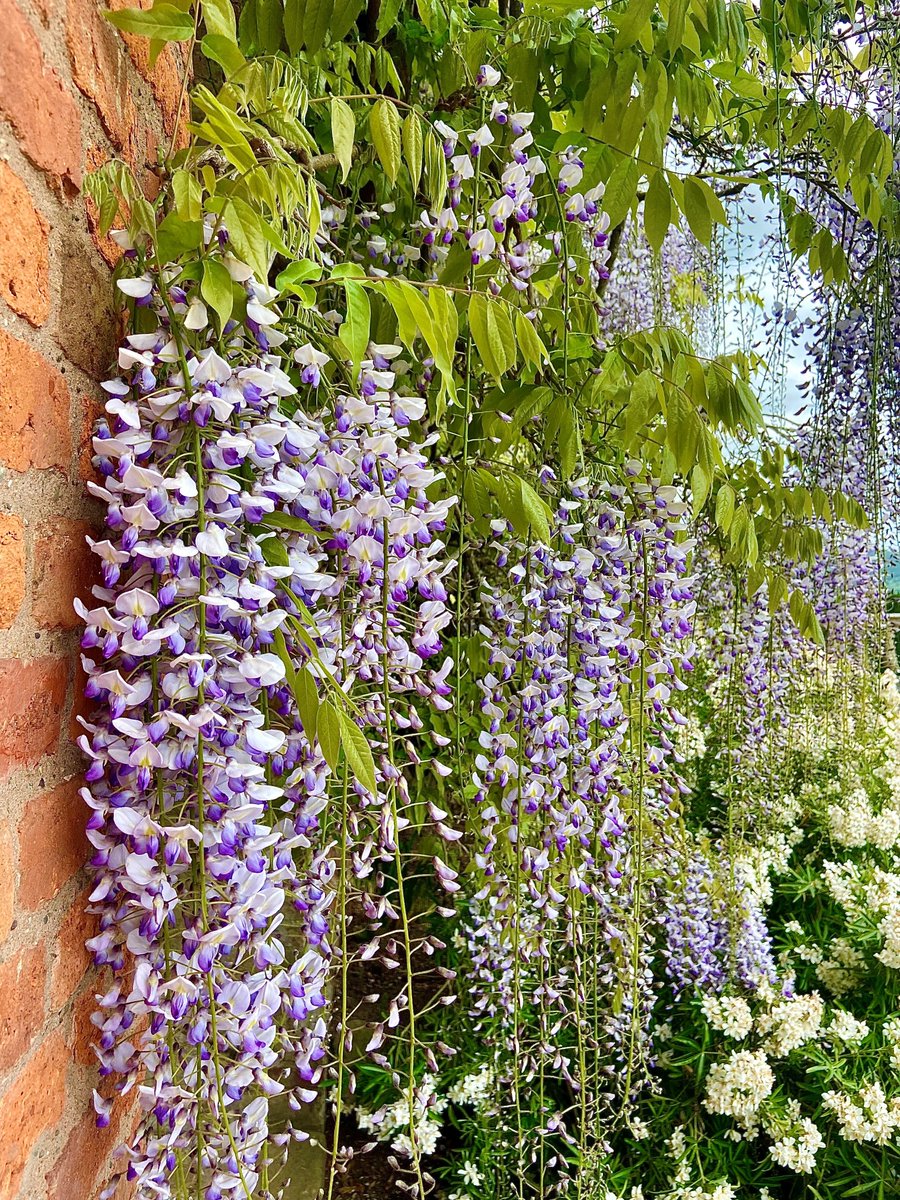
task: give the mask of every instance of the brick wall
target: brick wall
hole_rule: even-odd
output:
[[[92,931],[84,907],[88,880],[82,867],[87,853],[75,717],[82,705],[74,595],[87,593],[93,577],[85,540],[100,515],[83,491],[90,466],[89,429],[98,404],[96,383],[112,364],[117,333],[109,277],[116,246],[98,238],[80,191],[85,173],[114,154],[127,159],[152,195],[158,146],[167,144],[175,123],[181,83],[181,59],[170,49],[150,72],[142,43],[123,38],[102,18],[95,0],[0,0],[0,1200],[93,1200],[106,1177],[109,1155],[129,1115],[120,1113],[106,1132],[94,1127],[90,1098],[95,1079],[90,1021],[95,985],[83,944]]]

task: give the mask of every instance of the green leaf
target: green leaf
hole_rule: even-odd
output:
[[[558,446],[560,470],[564,479],[572,478],[582,454],[581,440],[578,415],[568,395],[563,393],[555,397],[547,412],[545,430],[548,443],[555,440]],[[549,388],[540,388],[535,391],[551,394]]]
[[[382,97],[373,106],[370,116],[370,133],[378,156],[391,183],[396,182],[401,162],[401,125],[396,106],[388,100]]]
[[[730,524],[729,535],[732,548],[738,555],[744,555],[746,551],[747,537],[749,522],[749,513],[745,504],[741,504],[735,510]]]
[[[434,341],[433,321],[428,307],[414,287],[398,279],[389,279],[382,283],[381,288],[397,318],[398,326],[398,335],[402,343],[412,351],[416,335],[420,332],[428,344]]]
[[[549,359],[546,348],[537,333],[532,323],[520,309],[516,314],[515,322],[518,342],[524,360],[539,368]]]
[[[172,211],[160,223],[156,232],[157,251],[162,261],[173,261],[192,251],[196,251],[202,245],[203,229],[201,221],[185,221]]]
[[[355,118],[352,108],[344,101],[337,97],[333,97],[331,101],[331,122],[334,150],[342,169],[342,181],[346,181],[352,164],[355,129]]]
[[[402,123],[401,135],[403,152],[414,193],[418,191],[422,173],[424,144],[423,140],[421,120],[417,112],[409,112]]]
[[[202,14],[208,36],[221,36],[235,43],[237,39],[236,23],[232,0],[202,0]]]
[[[734,516],[736,497],[733,489],[728,483],[723,483],[716,494],[715,515],[716,523],[723,533],[728,534]]]
[[[283,30],[283,13],[281,0],[251,0],[256,9],[256,20],[257,34],[261,51],[266,54],[275,54],[280,50]]]
[[[655,251],[659,251],[669,230],[672,214],[672,197],[663,171],[659,170],[651,178],[644,202],[644,229],[647,240]]]
[[[433,209],[437,210],[443,207],[445,197],[448,184],[446,161],[442,148],[434,132],[429,127],[425,139],[425,171],[427,183],[427,193]]]
[[[105,193],[99,204],[99,226],[101,235],[104,236],[108,233],[119,214],[120,204],[119,196],[113,190]]]
[[[254,54],[258,53],[258,35],[256,9],[255,3],[251,0],[246,0],[240,10],[238,21],[238,36],[241,49],[246,53]]]
[[[369,344],[371,315],[369,298],[364,286],[352,280],[347,280],[343,283],[346,300],[346,318],[340,329],[340,339],[350,354],[355,378]]]
[[[293,660],[288,650],[282,629],[279,627],[273,631],[273,642],[275,649],[285,668],[286,676],[289,686],[291,686],[295,673]]]
[[[820,645],[824,644],[824,634],[820,623],[811,604],[799,589],[793,589],[789,599],[789,611],[791,616],[801,633],[815,643]]]
[[[225,325],[231,316],[234,296],[231,278],[227,269],[218,259],[204,259],[203,272],[200,289],[204,301],[212,307],[219,317],[221,326]]]
[[[103,14],[109,22],[122,31],[139,35],[162,42],[183,41],[189,40],[194,35],[194,19],[190,14],[169,3],[158,3],[148,10],[130,8],[114,11],[107,10]]]
[[[624,430],[625,444],[630,446],[636,438],[641,437],[644,429],[659,414],[659,386],[657,378],[649,368],[639,374],[633,382],[625,413]]]
[[[285,512],[272,512],[264,515],[261,523],[264,527],[276,529],[284,529],[318,536],[317,531],[304,519]]]
[[[258,279],[263,281],[267,279],[270,257],[269,240],[263,218],[243,200],[236,196],[224,198],[218,196],[210,198],[209,207],[214,211],[221,211],[224,225],[228,229],[230,243],[237,258],[251,266]]]
[[[200,182],[190,171],[179,169],[173,172],[171,181],[176,211],[181,219],[187,221],[199,221],[202,216],[202,191]]]
[[[614,50],[620,50],[626,48],[634,43],[649,25],[651,15],[655,6],[656,0],[631,0],[622,18],[618,20],[618,31],[614,44]]]
[[[336,281],[342,281],[346,279],[363,280],[367,278],[365,270],[360,264],[355,262],[346,261],[337,264],[332,269],[330,276],[331,280]]]
[[[317,732],[319,710],[320,706],[318,689],[311,673],[308,668],[302,668],[295,673],[291,687],[297,706],[303,729],[311,746]]]
[[[667,441],[673,452],[678,468],[683,474],[687,474],[696,460],[698,444],[701,436],[701,421],[690,399],[677,387],[668,390],[666,396],[667,422]]]
[[[445,378],[450,379],[453,373],[453,361],[455,354],[458,331],[458,315],[452,295],[445,287],[435,286],[429,290],[428,307],[432,317],[434,343],[432,347],[436,364]]]
[[[381,0],[379,7],[376,25],[376,34],[379,39],[383,38],[392,30],[396,23],[400,8],[401,0]]]
[[[603,207],[609,217],[610,225],[613,229],[624,220],[636,198],[641,169],[637,161],[630,157],[624,157],[619,160],[609,177],[603,199]]]
[[[321,279],[322,269],[320,265],[308,259],[301,259],[291,263],[276,276],[275,285],[281,293],[294,292],[298,294],[303,294],[300,290],[304,284],[312,280]]]
[[[570,479],[575,473],[583,453],[578,413],[573,409],[567,407],[566,411],[561,420],[559,428],[558,439],[560,471],[564,479]]]
[[[330,33],[333,43],[341,42],[350,31],[365,6],[364,0],[335,0],[332,17]]]
[[[699,515],[708,497],[712,481],[709,472],[699,463],[694,466],[691,475],[692,510],[695,520]]]
[[[711,238],[713,221],[723,225],[727,225],[727,216],[720,200],[714,191],[705,181],[693,176],[688,176],[684,181],[684,199],[683,210],[693,233],[702,244],[709,245]]]
[[[771,571],[767,574],[769,612],[772,616],[776,613],[787,595],[787,582],[782,573]]]
[[[245,173],[251,171],[256,165],[256,157],[247,139],[247,134],[251,128],[236,112],[225,104],[205,86],[199,85],[193,92],[194,103],[206,116],[207,120],[201,128],[210,141],[218,142],[223,152],[238,169]]]
[[[383,93],[387,93],[389,89],[396,95],[404,92],[404,86],[398,75],[393,59],[384,46],[379,46],[375,53],[374,62],[376,76],[379,86],[379,90]]]
[[[520,488],[522,511],[526,522],[534,534],[540,541],[549,544],[550,540],[549,517],[549,508],[541,499],[535,490],[524,480],[520,480]]]
[[[332,770],[336,771],[340,760],[341,728],[338,711],[330,700],[325,700],[319,706],[317,719],[316,732],[323,756]]]
[[[307,740],[312,746],[316,734],[319,700],[317,687],[310,671],[305,667],[296,670],[294,660],[287,646],[284,634],[281,628],[276,628],[273,634],[275,649],[285,667],[286,680],[292,692]],[[267,539],[272,542],[277,539]]]
[[[342,745],[349,764],[357,781],[369,792],[373,794],[377,794],[377,785],[374,760],[369,743],[360,727],[343,711],[336,709],[342,740]]]
[[[220,65],[228,76],[233,77],[246,66],[246,60],[239,47],[234,40],[219,34],[211,34],[204,37],[201,42],[201,48],[205,56]]]
[[[468,312],[470,329],[480,356],[489,373],[499,381],[516,361],[516,344],[511,322],[503,304],[489,299],[483,293],[475,293],[470,297]]]
[[[317,53],[323,45],[330,26],[333,10],[333,0],[306,0],[303,18],[303,26],[304,40],[309,53]]]
[[[303,47],[303,19],[306,5],[304,0],[285,0],[284,13],[284,31],[287,44],[292,55],[296,55]]]
[[[285,543],[276,536],[270,534],[260,538],[260,547],[264,561],[271,566],[289,566],[289,557]],[[265,526],[261,525],[253,527],[255,531],[263,534],[267,532]]]
[[[492,391],[483,399],[481,407],[486,435],[492,439],[497,438],[497,452],[505,452],[518,439],[524,426],[546,411],[546,438],[548,443],[552,442],[557,436],[562,409],[559,402],[566,403],[566,396],[555,396],[549,387],[516,383]],[[494,417],[494,413],[503,413],[505,417]]]

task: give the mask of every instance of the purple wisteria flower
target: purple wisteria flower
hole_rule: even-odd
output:
[[[444,578],[451,567],[440,538],[453,498],[432,502],[426,493],[438,477],[405,428],[421,402],[395,393],[383,347],[363,364],[360,393],[338,395],[321,416],[304,416],[293,403],[298,387],[314,394],[328,356],[299,353],[299,377],[281,356],[274,295],[228,254],[221,257],[247,294],[247,321],[216,336],[198,299],[152,272],[122,284],[159,318],[156,330],[127,336],[92,445],[100,482],[89,486],[106,507],[108,535],[91,543],[104,573],[91,607],[79,603],[88,695],[97,705],[80,742],[91,763],[86,776],[95,880],[90,902],[101,928],[89,944],[96,963],[113,974],[94,1019],[100,1072],[119,1094],[136,1090],[144,1119],[128,1149],[127,1173],[143,1198],[197,1193],[207,1199],[268,1196],[290,1140],[307,1136],[284,1117],[315,1099],[333,1047],[328,1008],[329,975],[349,953],[392,958],[411,933],[398,919],[397,884],[380,864],[394,861],[410,804],[403,768],[411,762],[444,770],[422,740],[421,703],[447,708],[449,662],[431,669],[447,620]],[[298,674],[371,745],[375,766],[374,793],[350,769],[329,767],[314,725],[315,707],[298,703]],[[335,937],[334,909],[345,917],[351,891],[377,933]],[[429,819],[440,838],[458,837],[434,805]],[[410,979],[405,971],[394,1007],[411,1006]],[[98,1122],[109,1122],[109,1100],[98,1098]],[[423,934],[408,951],[435,951]],[[279,1095],[279,1121],[270,1127],[271,1101]]]
[[[549,544],[520,542],[503,523],[497,523],[497,581],[486,590],[484,632],[491,668],[481,681],[484,720],[475,776],[483,839],[475,860],[481,882],[467,939],[473,965],[472,1012],[487,1031],[500,1024],[505,1052],[521,1061],[510,1079],[534,1081],[539,1060],[578,1097],[589,1084],[580,1071],[608,1078],[608,1091],[584,1097],[593,1109],[609,1103],[618,1089],[629,1098],[642,1086],[651,1057],[648,1027],[653,1001],[651,876],[658,874],[671,846],[676,803],[683,790],[673,738],[682,717],[676,703],[691,665],[693,597],[687,564],[692,542],[685,537],[685,506],[676,489],[647,478],[639,464],[629,463],[624,484],[580,484],[560,500]],[[541,1014],[538,1044],[529,1043],[517,1014],[532,1007]],[[571,1114],[558,1111],[538,1137],[562,1138]]]

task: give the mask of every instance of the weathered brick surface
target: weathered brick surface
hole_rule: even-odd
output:
[[[136,132],[135,110],[132,88],[132,79],[121,38],[112,26],[102,17],[100,9],[90,0],[69,0],[67,7],[67,43],[71,59],[73,80],[82,93],[95,103],[105,131],[117,149],[127,151]]]
[[[159,55],[153,67],[149,66],[149,53],[147,40],[125,33],[124,38],[131,60],[140,73],[150,84],[163,115],[166,131],[171,134],[174,129],[182,90],[183,71],[178,49],[171,44]],[[151,8],[154,0],[111,0],[110,8],[117,10],[136,7],[146,9]]]
[[[44,1133],[63,1119],[67,1103],[66,1077],[69,1053],[61,1034],[55,1030],[23,1065],[0,1099],[0,1197],[14,1198],[21,1194],[20,1185],[32,1152]]]
[[[73,743],[79,714],[88,714],[72,597],[87,594],[97,577],[84,537],[100,527],[98,507],[83,492],[91,471],[91,425],[100,410],[98,381],[113,368],[119,325],[109,274],[121,251],[97,230],[96,213],[80,190],[83,174],[116,156],[125,157],[150,197],[159,183],[151,164],[172,139],[182,82],[183,49],[166,51],[152,69],[140,39],[125,40],[101,15],[107,0],[0,0],[0,1200],[94,1200],[109,1173],[112,1145],[134,1122],[131,1108],[115,1112],[110,1131],[95,1130],[90,1093],[96,1082],[94,995],[109,984],[95,974],[83,942],[97,927],[85,910],[86,809],[79,796],[81,757]]]
[[[9,628],[14,622],[22,604],[25,586],[25,550],[24,531],[21,518],[14,514],[0,513],[0,628]]]
[[[13,925],[14,903],[17,876],[15,854],[15,845],[9,820],[5,820],[0,823],[0,944],[5,940]]]
[[[97,1030],[91,1019],[96,1008],[93,990],[88,987],[78,994],[72,1005],[71,1020],[67,1037],[67,1044],[74,1062],[83,1066],[91,1066],[96,1064],[97,1060],[91,1044],[96,1040]]]
[[[41,943],[35,947],[23,950],[0,964],[0,1070],[4,1070],[15,1064],[28,1049],[44,1022],[44,1000],[47,964],[45,943]]]
[[[104,378],[114,366],[114,354],[117,330],[112,307],[108,273],[104,266],[85,254],[81,240],[65,239],[60,257],[61,283],[63,295],[79,296],[80,303],[69,312],[56,333],[59,345],[69,361],[93,378]]]
[[[68,663],[63,657],[46,657],[30,661],[11,659],[0,661],[0,778],[18,765],[36,765],[46,755],[57,751],[68,678]]]
[[[0,223],[0,295],[15,312],[24,317],[33,325],[40,326],[46,322],[50,312],[48,223],[35,207],[25,182],[7,165],[0,161],[0,212],[11,212],[17,214],[14,224]]]
[[[44,901],[53,898],[84,865],[88,854],[83,804],[79,792],[81,781],[76,778],[65,782],[50,791],[40,793],[28,802],[19,826],[19,877],[18,902],[23,909],[32,910]]]
[[[119,1144],[119,1122],[115,1122],[105,1129],[97,1130],[92,1111],[85,1113],[70,1133],[59,1159],[46,1175],[48,1200],[70,1200],[74,1197],[93,1197],[97,1191],[97,1184],[102,1182],[101,1173],[110,1154]]]
[[[86,540],[87,536],[95,531],[87,521],[57,519],[41,523],[38,527],[34,551],[33,600],[32,612],[35,624],[44,629],[70,629],[75,627],[79,620],[73,606],[74,597],[89,597],[91,587],[98,577]]]
[[[22,150],[34,164],[62,183],[67,191],[76,188],[81,182],[81,120],[78,108],[58,73],[49,66],[37,36],[27,17],[13,0],[0,0],[0,109],[15,131]]]
[[[67,468],[72,452],[69,393],[63,375],[35,348],[0,328],[0,461],[15,471],[23,472],[31,468]]]
[[[86,940],[97,932],[97,917],[86,911],[90,887],[76,895],[67,914],[62,919],[53,952],[50,992],[50,1006],[52,1010],[60,1010],[66,1005],[84,978],[90,964],[90,956],[85,946]],[[88,992],[89,1012],[94,1011],[93,994]],[[87,1061],[94,1061],[92,1054]]]

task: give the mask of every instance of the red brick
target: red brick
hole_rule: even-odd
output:
[[[107,1179],[106,1164],[110,1155],[120,1142],[120,1123],[114,1110],[112,1123],[105,1129],[97,1129],[93,1111],[86,1113],[70,1134],[54,1166],[46,1175],[48,1200],[72,1200],[83,1197],[87,1200],[95,1196]]]
[[[68,664],[64,658],[50,656],[34,660],[0,659],[0,779],[16,765],[34,765],[46,754],[57,749],[67,688]]]
[[[129,152],[133,129],[137,124],[133,98],[133,81],[119,33],[102,17],[101,6],[94,0],[68,0],[66,36],[75,84],[84,95],[95,103],[103,128],[118,149]]]
[[[14,0],[0,0],[0,109],[14,127],[23,151],[34,164],[61,181],[67,191],[74,192],[81,183],[81,146],[80,119],[76,105],[60,78],[44,61],[39,42],[31,25]]]
[[[4,940],[12,927],[14,912],[14,900],[16,881],[16,860],[11,827],[9,822],[5,821],[0,824],[0,943]]]
[[[67,781],[50,791],[40,793],[28,802],[19,825],[19,882],[18,899],[21,906],[30,911],[50,899],[84,866],[89,851],[85,830],[87,811],[79,794],[81,782],[78,778]]]
[[[52,467],[66,469],[69,465],[72,449],[69,393],[62,375],[33,348],[0,329],[0,461],[15,471]]]
[[[48,223],[35,207],[25,183],[5,163],[0,163],[0,295],[15,312],[24,317],[33,325],[40,326],[46,322],[50,309]]]
[[[13,514],[0,514],[0,628],[9,628],[15,621],[23,600],[25,581],[25,553],[22,520]]]
[[[0,1070],[5,1071],[14,1064],[26,1053],[44,1021],[44,989],[46,974],[45,944],[43,942],[19,953],[0,965],[0,1054]],[[6,1194],[0,1188],[0,1195]]]
[[[55,1031],[36,1051],[0,1098],[0,1196],[5,1199],[15,1197],[31,1152],[45,1131],[58,1122],[63,1113],[66,1100],[66,1073],[68,1054],[62,1036]]]
[[[90,887],[78,896],[61,923],[54,953],[51,976],[50,1007],[54,1010],[59,1010],[65,1005],[78,988],[91,964],[91,957],[85,946],[86,940],[97,933],[97,915],[86,912]]]
[[[140,73],[149,83],[162,113],[166,129],[170,135],[175,127],[183,83],[184,71],[183,59],[179,48],[170,44],[161,52],[152,68],[149,63],[149,45],[147,39],[131,34],[122,34],[132,61]],[[115,10],[138,7],[145,9],[151,8],[154,0],[111,0],[109,7]]]
[[[33,619],[38,626],[48,629],[67,629],[75,627],[81,622],[73,607],[75,597],[89,598],[92,584],[97,581],[96,558],[86,545],[85,538],[94,531],[86,521],[60,520],[44,523],[40,526],[34,554]]]

